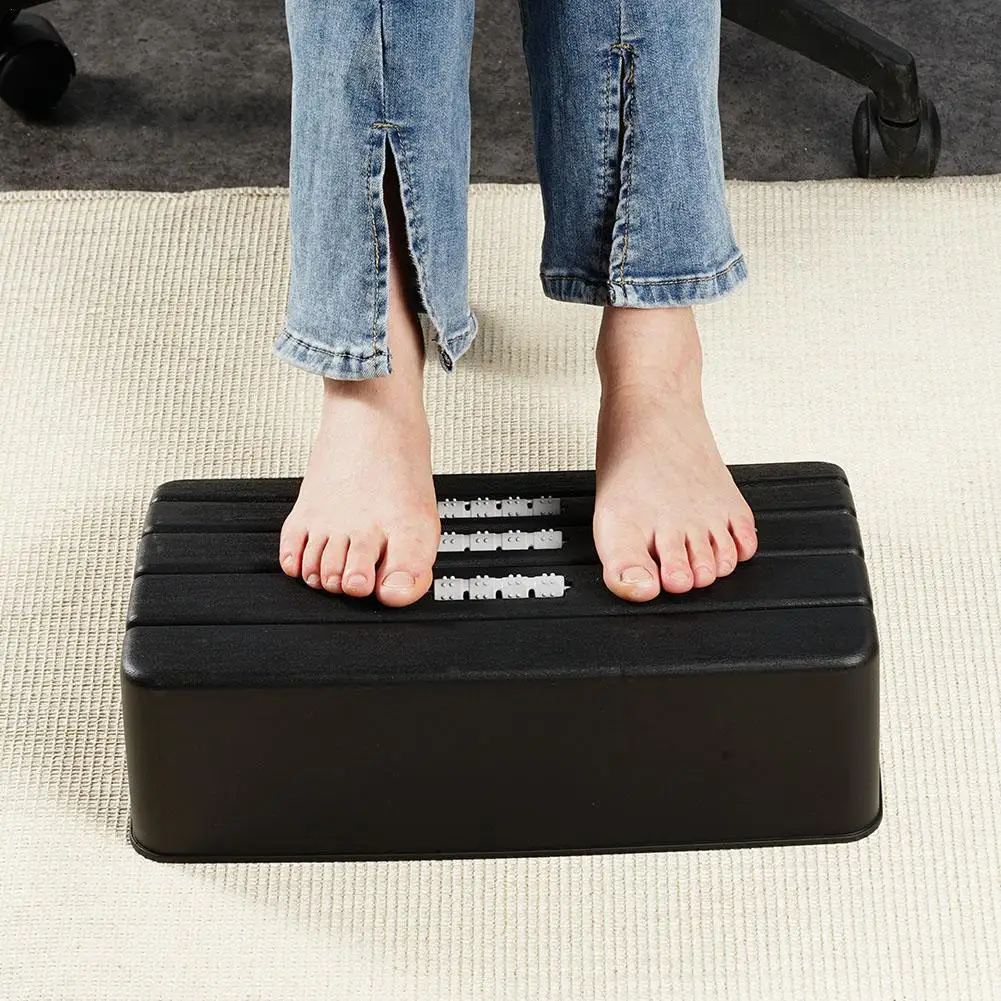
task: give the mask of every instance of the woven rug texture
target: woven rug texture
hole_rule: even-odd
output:
[[[705,349],[705,406],[727,463],[827,460],[845,468],[858,509],[880,636],[883,823],[868,839],[843,845],[554,857],[342,863],[162,864],[142,858],[127,843],[128,795],[119,686],[121,644],[140,528],[153,488],[172,478],[302,476],[320,414],[321,380],[272,356],[288,290],[287,189],[238,188],[178,193],[57,191],[0,193],[0,998],[12,1001],[327,999],[390,1001],[662,1001],[792,1001],[987,1001],[1001,996],[1001,316],[1001,176],[892,181],[728,182],[727,197],[751,279],[732,296],[695,310]],[[599,390],[592,355],[601,309],[545,299],[537,281],[543,210],[537,185],[472,185],[470,190],[470,292],[481,335],[451,376],[428,364],[426,395],[438,473],[591,467]]]

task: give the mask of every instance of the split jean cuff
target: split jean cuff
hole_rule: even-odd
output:
[[[283,327],[271,350],[293,365],[330,378],[360,380],[392,373],[387,333],[389,226],[382,190],[388,155],[394,159],[419,304],[443,369],[450,371],[476,338],[479,323],[469,304],[467,219],[470,153],[469,73],[475,0],[285,0],[293,75],[289,175],[290,285]],[[684,307],[721,298],[747,280],[747,263],[736,244],[727,205],[717,98],[721,10],[719,0],[667,4],[653,0],[520,0],[522,39],[531,92],[533,148],[545,214],[539,277],[544,295],[553,299],[601,306]]]

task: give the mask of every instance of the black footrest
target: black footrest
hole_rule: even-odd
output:
[[[878,641],[858,524],[845,473],[834,464],[811,462],[729,467],[755,515],[760,548],[754,557],[708,587],[633,604],[608,592],[590,532],[594,471],[435,476],[443,534],[432,590],[401,610],[312,588],[283,574],[277,561],[280,529],[298,494],[300,478],[173,480],[154,491],[138,551],[124,643],[121,676],[131,802],[130,837],[138,852],[161,861],[351,860],[566,854],[850,841],[872,833],[883,814],[878,756]]]

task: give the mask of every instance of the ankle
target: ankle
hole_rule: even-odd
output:
[[[692,399],[701,399],[702,351],[691,308],[643,308],[605,307],[595,349],[595,357],[603,394],[626,391],[668,392]]]

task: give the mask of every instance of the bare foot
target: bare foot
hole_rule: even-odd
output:
[[[660,309],[605,307],[596,352],[602,391],[597,430],[594,540],[604,568],[604,582],[617,596],[634,601],[651,600],[663,589],[675,594],[708,585],[751,557],[758,548],[754,517],[721,457],[704,412],[701,389],[702,354],[692,308]]]
[[[282,527],[279,560],[286,575],[303,578],[311,587],[358,597],[374,594],[386,605],[410,605],[429,590],[440,537],[440,525],[432,476],[430,434],[422,398],[424,362],[423,337],[409,289],[405,287],[397,262],[408,259],[395,173],[389,162],[386,176],[387,212],[390,223],[390,266],[388,322],[393,374],[364,380],[336,380],[324,377],[323,405],[319,429],[297,500]]]

